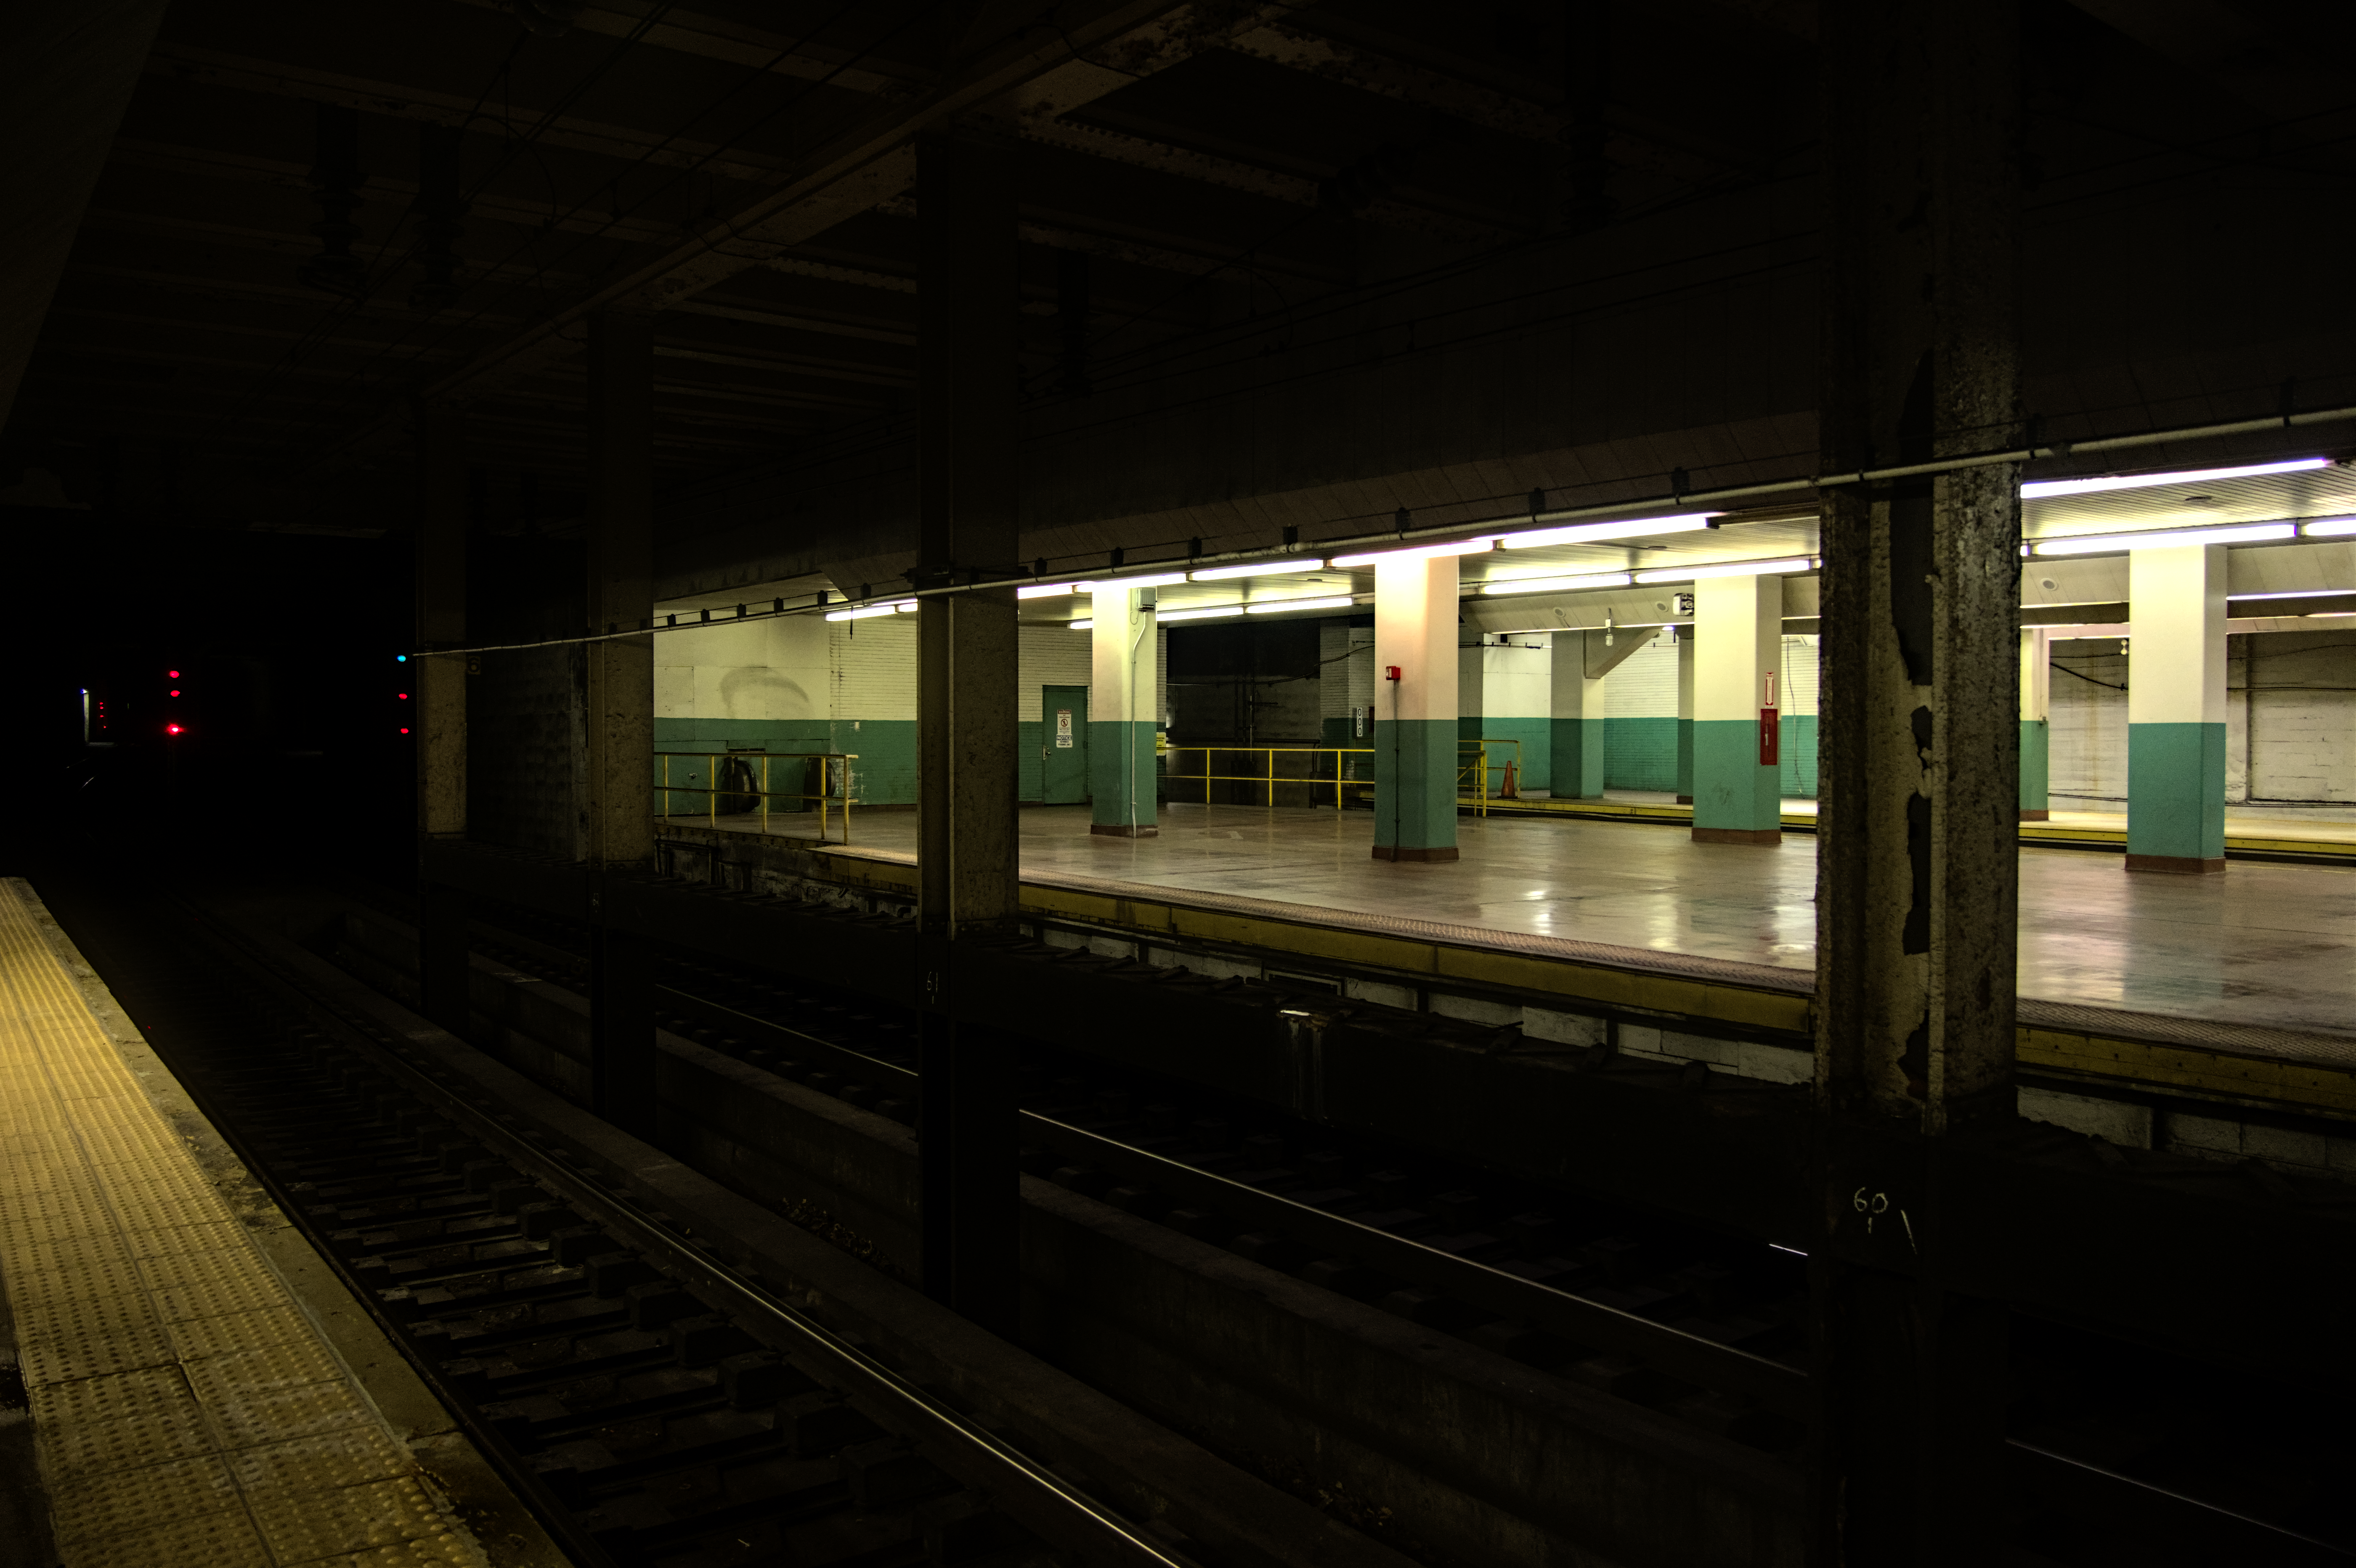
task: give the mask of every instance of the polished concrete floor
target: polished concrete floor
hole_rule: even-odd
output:
[[[1064,872],[1334,909],[1419,918],[1804,969],[1815,965],[1815,837],[1790,833],[1778,848],[1696,845],[1681,827],[1620,822],[1522,818],[1459,818],[1461,859],[1452,864],[1387,863],[1371,859],[1372,813],[1177,805],[1163,807],[1160,837],[1136,841],[1089,835],[1087,806],[1028,807],[1021,813],[1023,866],[1027,874]],[[2222,876],[2127,875],[2115,853],[2026,848],[2020,851],[2020,990],[2024,996],[2233,1022],[2356,1034],[2356,869],[2234,860]],[[859,848],[907,852],[915,846],[914,813],[858,813],[852,835]]]

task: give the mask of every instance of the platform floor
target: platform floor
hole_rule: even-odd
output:
[[[1375,914],[1394,915],[1806,970],[1815,964],[1815,837],[1796,833],[1769,848],[1697,845],[1677,827],[1560,818],[1459,818],[1461,860],[1439,866],[1373,860],[1371,813],[1175,804],[1164,808],[1159,837],[1131,840],[1090,835],[1087,806],[1027,807],[1020,815],[1024,873],[1065,873]],[[2020,850],[2020,993],[2033,997],[2213,1020],[2356,1036],[2356,869],[2236,860],[2220,876],[2127,875],[2115,854],[2029,848]],[[862,849],[912,853],[916,826],[913,812],[870,812],[854,816],[853,841]],[[721,817],[720,827],[758,831],[757,820]]]
[[[320,1305],[290,1290],[253,1237],[268,1206],[237,1212],[195,1153],[193,1117],[166,1118],[150,1092],[176,1093],[150,1057],[136,1075],[51,942],[22,884],[0,881],[0,1280],[13,1324],[59,1558],[73,1568],[289,1568],[295,1564],[484,1563],[485,1553],[311,1317]]]

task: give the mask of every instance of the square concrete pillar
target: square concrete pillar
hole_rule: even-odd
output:
[[[1692,742],[1694,813],[1693,839],[1700,843],[1768,845],[1781,843],[1779,768],[1761,761],[1762,726],[1775,722],[1772,710],[1781,699],[1773,688],[1780,668],[1783,579],[1772,575],[1708,578],[1696,582],[1697,624],[1704,633],[1694,658]]]
[[[1092,672],[1087,717],[1088,771],[1092,806],[1091,834],[1110,837],[1139,837],[1157,836],[1157,631],[1154,603],[1157,591],[1099,583],[1092,599]]]
[[[967,943],[1009,933],[1018,910],[1018,635],[1013,588],[926,596],[918,613],[919,1136],[923,1286],[928,1295],[997,1334],[1012,1337],[1019,1318],[1020,1212],[1012,1039],[963,1016],[957,980]],[[1014,574],[1019,564],[1017,228],[1011,145],[984,135],[944,130],[918,141],[919,297],[918,393],[919,530],[916,585],[930,588]]]
[[[581,696],[574,770],[577,856],[600,880],[607,875],[646,872],[653,863],[653,637],[608,635],[651,624],[652,607],[651,476],[652,316],[636,314],[602,314],[590,317],[588,365],[589,480],[585,627],[594,639],[581,645],[576,670]],[[606,1121],[643,1137],[656,1136],[659,1092],[650,954],[644,934],[604,924],[602,894],[595,894],[591,934],[592,1105]]]
[[[416,759],[420,848],[434,839],[464,839],[467,830],[467,664],[465,655],[436,656],[433,650],[457,646],[466,640],[466,508],[458,424],[448,408],[422,402],[415,408],[420,486],[416,538],[416,643],[420,655],[410,667],[411,727]],[[419,1011],[446,1029],[464,1034],[469,1022],[467,901],[464,891],[421,877],[419,880]]]
[[[2130,637],[2127,871],[2223,872],[2226,752],[2226,633],[2227,550],[2221,545],[2136,549],[2130,553]]]
[[[1592,799],[1603,795],[1605,774],[1603,680],[1588,675],[1587,639],[1598,634],[1567,630],[1553,635],[1549,682],[1549,789],[1555,797]],[[1615,635],[1614,641],[1637,640],[1637,633]]]
[[[2019,704],[2019,818],[2024,821],[2049,821],[2051,668],[2051,633],[2044,627],[2023,627],[2019,634],[2020,665]]]
[[[1376,832],[1373,857],[1387,860],[1452,861],[1457,859],[1458,568],[1454,555],[1379,559],[1376,566]]]
[[[1694,724],[1696,714],[1697,646],[1696,624],[1677,628],[1676,750],[1676,798],[1679,804],[1692,804],[1695,798],[1695,778]]]

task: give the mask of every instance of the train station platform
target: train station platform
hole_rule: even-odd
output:
[[[11,1478],[14,1510],[32,1525],[22,1561],[93,1568],[292,1568],[295,1565],[519,1564],[562,1562],[358,1303],[261,1189],[22,881],[0,881],[0,1353],[21,1373],[38,1464],[38,1488]]]
[[[1159,837],[1136,840],[1091,835],[1087,806],[1029,807],[1020,815],[1025,883],[1107,882],[1298,908],[1305,920],[1405,921],[1455,929],[1465,941],[1531,939],[1739,967],[1768,989],[1810,989],[1815,960],[1815,837],[1795,832],[1776,847],[1698,845],[1677,830],[1639,831],[1621,823],[1572,816],[1461,817],[1460,860],[1440,865],[1373,860],[1371,813],[1177,804],[1162,806]],[[2239,1028],[2257,1027],[2356,1040],[2356,875],[2340,866],[2236,860],[2223,876],[2126,875],[2115,856],[2026,845],[2021,851],[2019,988],[2023,997]],[[852,845],[829,854],[894,862],[912,861],[916,821],[909,811],[857,814]],[[757,817],[669,818],[680,828],[759,833]],[[792,817],[771,817],[770,833],[809,837]]]

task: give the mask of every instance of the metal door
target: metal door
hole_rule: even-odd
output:
[[[1042,688],[1043,799],[1049,804],[1078,804],[1089,799],[1087,756],[1087,688],[1081,686],[1046,686]]]

